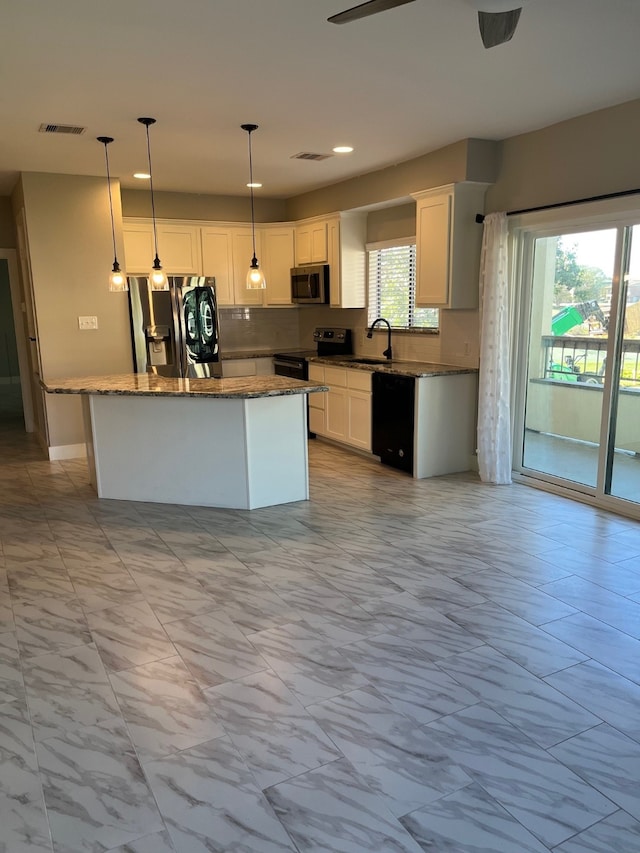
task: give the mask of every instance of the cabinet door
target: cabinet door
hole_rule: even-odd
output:
[[[323,222],[317,222],[312,224],[310,237],[311,247],[311,263],[326,263],[328,258],[327,231],[327,224],[324,220]]]
[[[306,265],[311,263],[311,232],[309,226],[301,226],[295,228],[295,266],[301,266]]]
[[[416,207],[417,245],[416,294],[415,301],[417,307],[447,307],[450,299],[451,259],[451,220],[453,196],[449,193],[419,200]]]
[[[149,275],[155,254],[152,227],[151,225],[128,224],[123,226],[123,237],[125,257],[123,267],[128,275]]]
[[[325,419],[326,435],[337,440],[345,441],[347,433],[347,392],[345,388],[335,387],[331,387],[326,397],[325,414]]]
[[[367,451],[371,451],[371,394],[364,391],[350,390],[347,398],[348,404],[348,417],[347,424],[348,430],[346,438],[349,443]]]
[[[295,228],[295,266],[302,266],[315,263],[326,263],[328,259],[327,226],[327,220],[307,223]]]
[[[246,278],[253,255],[253,245],[251,229],[232,229],[233,282],[233,302],[237,305],[263,305],[263,290],[250,290],[246,288]],[[260,234],[259,230],[256,234],[256,255],[259,261],[261,257]]]
[[[224,359],[222,363],[222,369],[223,377],[228,378],[234,377],[255,376],[257,373],[256,359]]]
[[[308,411],[309,425],[309,430],[313,433],[320,435],[326,435],[325,414],[324,409],[316,408],[310,406]],[[322,395],[319,394],[311,394],[310,398]]]
[[[215,277],[217,300],[219,305],[230,305],[234,304],[233,283],[233,264],[231,235],[229,229],[203,228],[201,232],[203,269],[203,275],[210,277]]]
[[[291,294],[291,280],[290,271],[294,264],[294,231],[292,227],[278,229],[264,228],[261,234],[262,261],[266,278],[265,304],[277,306],[292,305]]]
[[[257,358],[253,360],[256,362],[256,375],[274,375],[274,369],[273,358],[269,357],[270,358]]]
[[[202,275],[201,253],[199,238],[200,229],[196,226],[157,224],[158,252],[163,268],[168,275]]]

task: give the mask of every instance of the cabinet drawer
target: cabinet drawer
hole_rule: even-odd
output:
[[[331,386],[347,387],[347,369],[343,368],[328,367],[327,365],[324,374],[324,383]]]
[[[309,364],[309,380],[325,383],[325,376],[324,367],[321,365],[313,364]]]
[[[358,370],[347,370],[347,386],[351,389],[369,392],[371,391],[372,374],[370,371]]]
[[[327,392],[316,392],[308,395],[309,407],[312,408],[324,410],[326,397]]]

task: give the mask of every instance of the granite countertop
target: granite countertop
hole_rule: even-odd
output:
[[[328,391],[327,386],[308,380],[303,381],[281,376],[272,375],[216,379],[187,379],[163,377],[152,374],[119,374],[113,375],[60,379],[40,382],[46,392],[57,394],[121,395],[168,397],[253,398],[301,394]]]
[[[374,372],[379,372],[417,377],[425,377],[462,374],[473,374],[478,373],[478,368],[473,368],[427,362],[379,359],[379,361],[367,356],[343,356],[316,356],[308,359],[310,363],[318,363],[338,367],[344,367]],[[355,361],[358,357],[365,358],[374,363],[359,363]]]
[[[221,360],[265,358],[271,358],[275,353],[284,351],[285,350],[275,348],[277,349],[257,349],[235,350],[223,350],[221,354]]]

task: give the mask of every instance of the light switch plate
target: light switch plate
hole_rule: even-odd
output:
[[[98,330],[98,318],[95,316],[79,316],[78,319],[79,330]]]

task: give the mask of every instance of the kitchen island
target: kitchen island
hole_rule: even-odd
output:
[[[309,497],[307,441],[307,394],[328,390],[322,383],[269,375],[222,379],[185,379],[161,377],[151,374],[125,374],[55,380],[42,383],[45,391],[52,394],[77,394],[83,396],[86,442],[91,480],[100,498],[248,509],[303,500]]]

